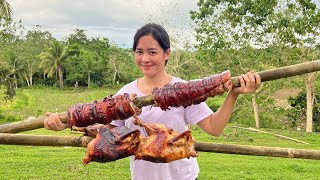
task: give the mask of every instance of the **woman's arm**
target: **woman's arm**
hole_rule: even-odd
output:
[[[250,72],[246,74],[243,74],[238,77],[240,82],[240,87],[235,88],[230,91],[221,107],[214,113],[209,116],[201,121],[197,123],[199,127],[209,134],[215,136],[220,136],[227,124],[230,118],[237,98],[239,94],[244,94],[253,92],[260,86],[261,82],[260,76],[256,73],[252,72]]]
[[[58,114],[59,113],[55,113],[47,112],[46,115],[46,119],[44,121],[44,127],[49,130],[58,131],[65,130],[63,129],[70,128],[70,124],[68,123],[62,123],[60,118]],[[107,124],[107,126],[111,129],[116,126],[111,124]]]

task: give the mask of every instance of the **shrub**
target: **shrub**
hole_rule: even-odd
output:
[[[288,102],[292,108],[288,111],[287,116],[290,122],[291,122],[291,126],[295,127],[301,125],[299,124],[304,124],[304,123],[306,119],[306,105],[307,107],[306,98],[306,91],[302,91],[295,97],[290,97],[288,98]],[[317,132],[320,132],[320,93],[315,92],[315,97],[313,107],[313,130]]]
[[[13,122],[20,120],[20,117],[15,116],[11,115],[4,115],[2,111],[0,109],[0,124],[4,123],[8,123]]]

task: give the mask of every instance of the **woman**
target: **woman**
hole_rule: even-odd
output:
[[[163,124],[173,129],[178,132],[182,132],[188,129],[189,124],[193,125],[196,124],[207,133],[214,136],[220,136],[230,118],[235,102],[239,94],[254,92],[260,86],[261,80],[257,73],[249,72],[250,73],[240,75],[239,79],[241,86],[230,91],[221,107],[215,113],[204,103],[187,107],[172,108],[164,112],[160,108],[147,106],[142,108],[142,113],[139,117],[146,123],[154,123]],[[126,85],[118,91],[118,95],[126,93],[131,94],[135,93],[138,96],[144,96],[152,94],[152,90],[156,87],[163,87],[166,83],[185,82],[182,79],[169,75],[166,71],[165,67],[171,54],[169,37],[164,28],[156,24],[146,24],[135,33],[134,40],[133,49],[135,53],[135,62],[143,74],[142,77]],[[168,180],[185,179],[196,179],[199,173],[199,169],[196,158],[183,159],[174,161],[169,163],[154,163],[142,160],[135,160],[130,156],[130,167],[132,179],[164,179]],[[47,129],[60,130],[67,128],[70,125],[61,123],[57,114],[50,114],[49,112],[44,124]],[[110,125],[117,126],[126,126],[130,128],[141,128],[133,124],[133,117],[123,121],[124,120],[113,121]],[[141,134],[145,135],[142,129]]]

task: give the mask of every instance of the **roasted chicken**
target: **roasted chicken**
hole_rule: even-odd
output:
[[[143,127],[148,136],[144,137],[141,135],[139,130],[132,130],[124,126],[116,127],[110,129],[110,126],[101,124],[97,124],[83,128],[74,127],[75,130],[82,131],[86,135],[93,137],[97,137],[89,143],[87,147],[87,152],[83,160],[83,164],[85,165],[92,161],[103,162],[115,161],[115,160],[134,155],[136,160],[140,159],[157,163],[167,163],[176,160],[185,158],[196,157],[197,153],[194,149],[194,143],[195,141],[191,134],[191,130],[187,130],[181,133],[176,132],[173,130],[168,128],[161,124],[152,124],[144,123],[135,115],[134,123],[139,126]]]
[[[135,160],[141,159],[157,163],[167,163],[176,160],[185,158],[196,157],[198,153],[194,149],[194,143],[195,141],[191,134],[191,130],[187,130],[181,133],[176,132],[173,130],[168,128],[161,124],[150,124],[144,123],[137,117],[134,123],[144,128],[149,136],[145,137],[140,137],[140,142],[139,147],[135,154]]]
[[[102,126],[98,128],[98,133],[95,139],[90,142],[87,147],[87,151],[85,156],[83,160],[84,165],[88,164],[90,161],[105,162],[114,161],[126,157],[130,156],[135,154],[135,153],[139,147],[140,139],[140,130],[132,130],[124,126],[116,127],[110,130],[106,127]]]

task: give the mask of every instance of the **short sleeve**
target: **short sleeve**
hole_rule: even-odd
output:
[[[203,102],[197,105],[192,105],[186,108],[185,116],[187,123],[192,125],[196,124],[207,117],[211,115],[213,112],[208,106],[205,102]]]

